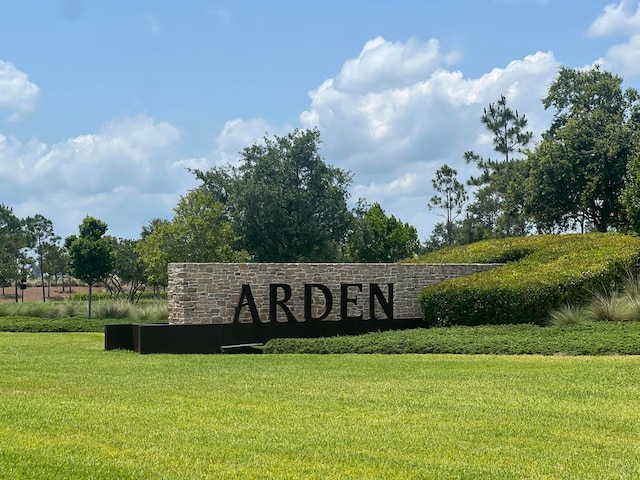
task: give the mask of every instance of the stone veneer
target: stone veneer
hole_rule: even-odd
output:
[[[383,295],[388,297],[388,284],[393,284],[394,319],[421,318],[418,296],[423,287],[450,278],[471,274],[496,268],[498,264],[364,264],[342,263],[173,263],[168,266],[169,279],[168,288],[169,324],[190,324],[233,323],[243,286],[250,285],[261,322],[269,322],[269,306],[270,284],[289,284],[293,294],[287,305],[298,321],[304,321],[304,284],[322,284],[329,288],[333,297],[333,308],[326,320],[340,320],[341,284],[362,284],[362,290],[352,286],[347,289],[348,299],[348,314],[355,316],[362,315],[364,320],[372,318],[369,309],[369,284],[378,284]],[[325,298],[314,288],[312,307],[314,316],[320,316],[325,308]],[[239,322],[252,322],[249,310],[246,306],[240,310]],[[378,319],[386,317],[381,307],[377,301],[374,314]],[[284,311],[278,307],[276,321],[287,321]]]

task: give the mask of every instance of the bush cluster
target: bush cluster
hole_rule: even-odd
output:
[[[431,326],[503,324],[542,323],[547,320],[551,311],[567,304],[580,304],[597,292],[611,291],[629,272],[637,269],[640,250],[640,238],[611,233],[594,233],[592,234],[546,235],[485,241],[465,246],[450,248],[428,254],[413,260],[422,263],[508,263],[494,270],[448,280],[425,288],[419,296],[424,320]]]

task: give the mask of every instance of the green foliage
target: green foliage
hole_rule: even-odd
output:
[[[633,89],[622,90],[622,78],[596,67],[589,70],[573,69],[562,67],[547,96],[543,101],[545,108],[555,109],[552,125],[543,136],[543,140],[529,157],[530,173],[526,182],[526,208],[540,232],[565,231],[589,223],[598,231],[605,232],[612,228],[625,228],[621,198],[629,161],[637,153],[633,137],[637,128],[638,92]],[[631,206],[634,194],[630,189],[626,203]]]
[[[421,263],[510,263],[491,271],[448,280],[425,288],[420,295],[420,299],[423,316],[428,325],[464,325],[538,323],[543,322],[548,318],[549,312],[566,304],[579,304],[593,292],[604,291],[622,280],[626,271],[635,269],[640,251],[640,239],[618,234],[595,234],[576,235],[550,235],[513,238],[480,242],[470,245],[440,250],[414,260]]]
[[[453,244],[453,232],[454,222],[461,213],[464,204],[468,198],[463,185],[457,179],[457,171],[445,164],[436,171],[436,178],[432,180],[433,187],[438,194],[433,196],[429,201],[428,206],[429,210],[436,209],[442,210],[442,215],[445,219],[445,244],[449,246]]]
[[[320,135],[318,130],[297,130],[283,137],[264,138],[262,142],[254,144],[244,149],[239,167],[215,168],[208,172],[194,171],[196,177],[203,181],[203,187],[225,206],[225,212],[233,224],[241,245],[256,262],[297,262],[332,261],[339,258],[352,218],[347,206],[348,188],[351,182],[351,174],[344,170],[328,165],[319,153]]]
[[[4,204],[0,204],[0,282],[3,282],[20,278],[20,273],[18,267],[18,258],[20,254],[20,250],[27,245],[26,240],[20,219],[14,215],[12,209]]]
[[[113,259],[111,250],[111,246],[108,239],[102,236],[107,229],[106,223],[91,217],[87,216],[79,226],[80,236],[71,235],[65,241],[65,245],[69,253],[71,265],[71,269],[74,277],[92,286],[94,284],[105,279],[110,272],[113,266]]]
[[[461,226],[461,243],[469,243],[483,239],[525,235],[528,231],[527,221],[524,210],[524,200],[523,181],[527,174],[527,166],[522,159],[515,158],[516,154],[525,152],[533,137],[532,132],[526,130],[528,122],[525,115],[521,115],[509,107],[504,95],[495,103],[491,103],[484,110],[480,120],[493,137],[494,151],[502,156],[498,159],[485,158],[472,151],[465,152],[464,157],[467,163],[475,163],[481,172],[480,176],[471,178],[468,184],[480,187],[474,191],[474,200],[467,209],[468,215]]]
[[[56,302],[0,303],[0,331],[30,332],[103,331],[105,323],[130,323],[134,322],[159,323],[166,323],[168,319],[168,306],[166,301],[145,301],[136,305],[132,305],[125,301],[112,301],[108,297],[103,300],[94,301],[93,319],[80,318],[86,309],[86,303],[78,300],[69,300],[62,302]]]
[[[610,355],[614,354],[629,355],[640,355],[640,322],[614,323],[588,323],[577,321],[554,326],[518,325],[455,326],[447,328],[429,328],[410,330],[381,332],[362,335],[311,339],[274,339],[266,344],[263,351],[272,354],[344,354],[348,353],[367,354],[410,354],[521,355]]]
[[[125,299],[128,303],[133,303],[140,298],[140,294],[145,290],[147,278],[144,263],[135,245],[140,241],[125,239],[117,239],[110,236],[111,247],[114,263],[112,270],[105,280],[105,286],[113,299]]]
[[[223,205],[209,192],[202,188],[197,188],[182,196],[174,210],[175,216],[170,222],[155,221],[150,230],[144,231],[144,238],[135,244],[134,251],[142,260],[149,283],[157,285],[166,285],[168,280],[167,275],[167,264],[173,262],[242,262],[248,259],[246,252],[236,250],[234,246],[237,240],[233,227],[225,215]]]
[[[28,242],[28,246],[35,252],[37,256],[42,288],[42,293],[43,303],[45,300],[45,283],[44,278],[45,268],[45,256],[56,247],[61,238],[54,234],[53,222],[40,214],[37,214],[32,217],[27,217],[25,221],[26,237]]]
[[[624,186],[621,198],[621,202],[627,222],[627,227],[631,232],[640,233],[640,155],[637,153],[632,156],[627,165],[627,173],[626,171]]]
[[[346,254],[349,261],[374,263],[379,262],[394,262],[411,257],[419,252],[420,246],[417,231],[414,227],[397,219],[392,215],[388,218],[379,203],[374,203],[365,212],[363,207],[354,220],[355,226],[347,241]]]
[[[551,312],[551,323],[557,325],[573,323],[585,323],[599,321],[619,322],[634,321],[640,321],[640,280],[634,275],[628,275],[620,289],[618,288],[605,292],[595,292],[584,304],[574,307],[567,305],[558,310]]]
[[[72,235],[66,238],[65,246],[69,254],[71,271],[74,277],[88,284],[89,288],[88,303],[88,317],[91,318],[92,312],[92,288],[95,283],[105,280],[112,270],[114,261],[110,240],[104,236],[108,228],[107,223],[87,215],[79,226],[79,236]]]
[[[25,317],[16,316],[6,317],[0,316],[0,332],[31,333],[56,333],[79,332],[104,332],[105,325],[109,324],[124,323],[131,323],[133,319],[94,318],[90,319],[77,317],[48,318],[24,316]]]
[[[146,291],[140,294],[140,301],[149,300],[158,300],[160,299],[165,300],[169,297],[166,291],[162,291],[157,294],[151,291]],[[113,296],[108,292],[93,292],[92,295],[94,300],[113,300]],[[88,294],[83,292],[79,292],[77,293],[73,293],[70,297],[71,300],[78,301],[88,301]]]

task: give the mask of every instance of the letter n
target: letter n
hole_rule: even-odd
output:
[[[376,308],[376,300],[384,312],[388,320],[393,320],[394,283],[388,283],[388,296],[385,298],[378,284],[370,284],[369,287],[370,291],[369,298],[370,318],[374,320],[378,319],[375,314]]]

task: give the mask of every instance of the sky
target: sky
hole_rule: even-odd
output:
[[[553,111],[545,111],[541,102],[561,66],[586,69],[596,64],[625,78],[625,87],[640,88],[640,5],[638,0],[449,0],[445,1],[383,0],[264,1],[252,0],[19,0],[0,3],[0,203],[10,206],[19,218],[41,214],[53,221],[55,232],[63,238],[78,232],[78,226],[87,214],[108,223],[110,236],[137,239],[143,226],[155,218],[170,219],[180,197],[199,184],[189,170],[236,164],[241,150],[267,136],[284,135],[296,128],[319,128],[322,140],[321,152],[327,163],[352,172],[351,204],[361,197],[417,228],[422,241],[442,218],[428,207],[435,170],[446,164],[457,170],[461,182],[478,172],[462,158],[469,149],[491,158],[491,139],[479,122],[484,107],[505,95],[509,106],[526,116],[537,140],[548,127]]]

